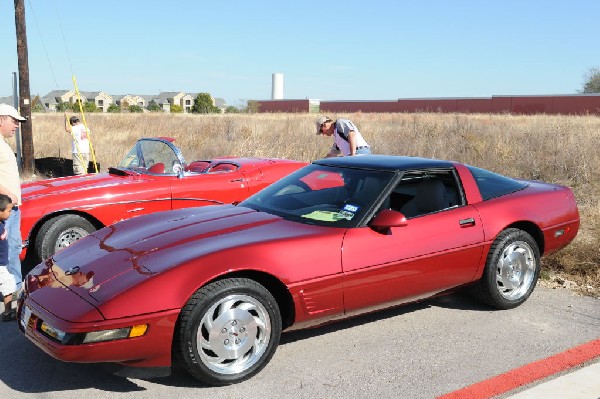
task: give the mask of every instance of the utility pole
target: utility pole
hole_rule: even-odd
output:
[[[25,15],[24,0],[14,0],[15,12],[15,20],[17,44],[18,65],[19,77],[19,108],[20,114],[28,119],[26,122],[21,123],[21,130],[22,146],[23,172],[30,174],[34,173],[34,151],[32,133],[31,106],[30,95],[28,55]]]

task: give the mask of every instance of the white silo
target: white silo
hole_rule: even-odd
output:
[[[283,74],[279,73],[273,73],[272,76],[272,100],[284,99],[283,98]]]

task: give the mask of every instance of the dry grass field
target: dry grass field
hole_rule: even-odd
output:
[[[596,297],[600,294],[600,142],[600,118],[596,116],[537,116],[441,114],[358,114],[328,115],[333,118],[346,117],[355,122],[376,153],[430,157],[455,160],[518,178],[535,179],[567,185],[574,190],[581,212],[581,229],[575,241],[562,251],[544,260],[543,277],[546,282],[566,284]],[[86,121],[91,131],[96,158],[103,170],[118,163],[135,141],[140,137],[159,136],[174,137],[187,160],[229,155],[278,157],[309,161],[325,156],[332,139],[315,135],[314,115],[300,114],[257,114],[193,115],[171,114],[86,114]],[[35,157],[70,157],[70,144],[61,114],[34,114],[33,119],[33,134]]]

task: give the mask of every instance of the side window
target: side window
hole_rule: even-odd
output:
[[[464,203],[462,192],[458,183],[458,180],[453,170],[440,170],[428,171],[419,170],[405,172],[397,186],[392,191],[384,202],[381,208],[387,208],[401,212],[408,218],[419,216],[440,211],[446,209],[463,205]]]
[[[527,185],[526,184],[515,180],[489,171],[474,167],[468,166],[469,169],[474,177],[483,199],[486,200],[490,199],[514,192],[524,189]]]

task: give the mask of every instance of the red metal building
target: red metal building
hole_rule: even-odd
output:
[[[313,106],[319,100],[259,100],[259,112],[297,112],[344,113],[362,112],[371,113],[402,112],[479,113],[543,114],[577,114],[582,115],[589,114],[600,115],[600,94],[577,94],[573,95],[517,96],[495,96],[483,98],[439,98],[403,99],[384,101],[320,101],[318,108]]]

